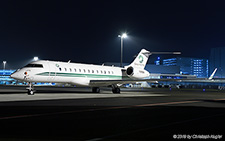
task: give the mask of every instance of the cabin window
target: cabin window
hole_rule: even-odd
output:
[[[88,70],[88,73],[90,73],[90,70]]]
[[[72,69],[70,67],[70,72],[72,72]]]
[[[113,73],[115,72],[111,71],[112,74],[115,74]]]
[[[98,73],[98,70],[95,71]]]
[[[76,72],[76,69],[74,67],[74,72]]]
[[[92,70],[92,73],[94,73],[94,70]]]
[[[67,68],[65,68],[65,71],[67,71]]]
[[[63,69],[59,68],[59,72],[60,71]]]
[[[101,71],[101,75],[103,73],[102,69]]]
[[[86,72],[85,68],[84,70],[83,68],[84,74]]]
[[[108,71],[108,74],[110,74],[110,71]]]
[[[79,72],[81,72],[81,69],[79,69]]]
[[[104,74],[106,74],[106,71],[104,71]]]

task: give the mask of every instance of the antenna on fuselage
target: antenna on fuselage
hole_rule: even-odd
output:
[[[70,60],[67,62],[70,63],[72,61]]]

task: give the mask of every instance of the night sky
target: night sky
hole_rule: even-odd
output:
[[[90,63],[99,64],[106,62],[120,62],[120,38],[117,36],[125,31],[130,37],[124,40],[124,62],[131,62],[134,55],[144,48],[150,51],[182,51],[181,57],[188,57],[209,58],[210,48],[225,46],[225,1],[220,0],[214,1],[201,0],[185,1],[180,0],[176,1],[143,1],[139,0],[135,1],[129,0],[106,0],[102,1],[98,0],[51,0],[6,0],[0,2],[0,44],[1,50],[0,61],[7,60],[7,69],[15,69],[24,65],[31,60],[35,55],[42,59],[64,61],[72,60],[72,62]]]

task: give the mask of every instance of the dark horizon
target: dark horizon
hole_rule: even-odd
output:
[[[31,60],[34,56],[38,56],[42,60],[49,60],[64,61],[73,60],[71,62],[99,64],[106,62],[120,62],[120,38],[117,36],[125,31],[128,35],[128,39],[124,39],[124,55],[123,60],[128,63],[132,61],[134,56],[143,48],[152,51],[182,51],[181,57],[209,58],[210,50],[212,48],[225,46],[225,12],[225,1],[159,1],[72,1],[64,1],[60,0],[50,1],[27,1],[29,0],[19,1],[12,0],[10,1],[1,1],[0,8],[1,14],[0,31],[0,37],[1,54],[0,61],[7,61],[7,68],[12,68],[16,69],[20,67]]]

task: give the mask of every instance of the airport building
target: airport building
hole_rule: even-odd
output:
[[[191,75],[195,75],[199,78],[207,78],[209,75],[209,64],[208,59],[196,58],[180,57],[175,57],[177,58],[164,59],[163,62],[163,66],[179,66],[180,68],[180,74]]]
[[[16,81],[9,76],[16,70],[0,70],[0,84],[10,84],[14,82]]]
[[[210,72],[211,74],[216,67],[217,69],[217,71],[215,75],[215,78],[225,78],[225,47],[219,47],[215,48],[212,48],[210,52]]]

